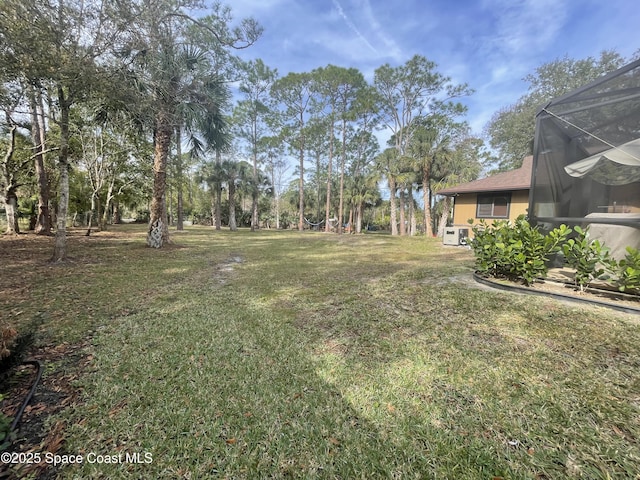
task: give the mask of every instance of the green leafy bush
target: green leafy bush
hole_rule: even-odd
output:
[[[612,259],[608,248],[598,240],[591,240],[587,229],[576,226],[574,229],[578,234],[576,238],[569,239],[566,243],[562,245],[562,250],[567,264],[576,270],[574,281],[576,286],[578,286],[582,292],[593,280],[603,278],[608,271],[615,266],[615,260]]]
[[[473,227],[474,237],[471,243],[476,259],[476,269],[479,274],[488,276],[509,278],[523,281],[526,285],[530,285],[538,278],[544,278],[548,270],[548,262],[551,256],[561,250],[561,245],[572,230],[563,224],[546,235],[542,234],[537,227],[532,227],[522,214],[513,224],[507,221],[496,221],[493,225],[489,225],[483,220],[480,224]]]
[[[520,281],[529,286],[537,279],[542,279],[547,276],[549,260],[555,253],[562,252],[565,263],[576,271],[574,282],[582,291],[596,279],[607,280],[609,284],[624,292],[640,293],[640,251],[628,246],[625,258],[618,263],[610,254],[610,250],[597,239],[593,240],[589,238],[588,230],[578,226],[574,227],[577,237],[568,238],[573,230],[564,224],[545,235],[541,233],[537,227],[532,227],[524,216],[519,216],[513,224],[505,220],[496,221],[491,225],[483,220],[471,228],[475,236],[469,243],[476,257],[475,267],[478,274],[489,277],[500,278],[507,278],[514,281]]]
[[[474,252],[476,260],[476,270],[479,274],[488,276],[497,277],[502,276],[507,274],[509,270],[508,262],[504,253],[506,244],[510,244],[509,240],[511,233],[508,222],[504,221],[497,221],[492,225],[488,225],[483,219],[479,225],[472,226],[474,237],[469,244]]]
[[[631,247],[626,248],[627,253],[624,259],[618,263],[618,276],[616,283],[620,291],[640,291],[640,251]]]

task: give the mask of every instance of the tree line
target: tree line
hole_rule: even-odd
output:
[[[256,229],[263,225],[342,232],[359,232],[368,224],[388,225],[393,235],[434,234],[435,226],[445,227],[450,206],[445,198],[433,212],[435,190],[477,178],[483,166],[499,160],[499,169],[514,167],[529,147],[533,120],[519,113],[567,78],[553,73],[579,65],[568,59],[545,65],[528,79],[533,87],[528,99],[498,112],[487,129],[496,157],[489,154],[483,139],[469,131],[463,99],[474,93],[467,84],[457,84],[438,71],[437,64],[418,54],[400,66],[381,65],[368,83],[359,70],[331,65],[283,76],[260,60],[241,61],[236,53],[259,40],[263,28],[252,17],[233,22],[230,8],[218,3],[208,7],[198,0],[5,0],[0,6],[0,73],[1,147],[0,180],[9,233],[19,232],[18,214],[28,210],[32,229],[39,234],[55,234],[54,261],[65,260],[67,225],[76,220],[71,213],[86,213],[87,234],[119,220],[123,211],[134,212],[149,225],[147,242],[156,248],[169,242],[169,224],[182,230],[185,219],[235,229],[240,224]],[[617,67],[623,60],[616,52],[603,52],[601,59],[585,59],[577,82]],[[291,172],[288,159],[296,159]]]

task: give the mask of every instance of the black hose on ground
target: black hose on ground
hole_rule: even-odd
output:
[[[36,377],[30,390],[28,394],[25,398],[12,423],[11,422],[10,431],[14,430],[19,422],[23,414],[26,407],[35,393],[43,372],[42,364],[37,360],[28,360],[21,363],[24,365],[32,365],[36,367]]]

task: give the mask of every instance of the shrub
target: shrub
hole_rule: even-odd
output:
[[[479,225],[472,226],[474,237],[470,243],[476,259],[476,270],[479,274],[489,276],[498,277],[506,274],[509,269],[504,255],[505,245],[509,243],[506,235],[510,233],[508,222],[504,221],[497,221],[492,225],[488,225],[483,219]]]
[[[569,239],[562,247],[566,262],[568,265],[576,270],[574,281],[576,286],[582,291],[595,279],[603,278],[608,270],[615,266],[615,261],[610,257],[610,253],[608,248],[598,240],[590,240],[588,230],[580,227],[576,225],[575,230],[578,234],[576,238]]]
[[[479,274],[496,277],[504,277],[521,280],[527,285],[531,285],[537,278],[544,278],[548,270],[547,264],[551,256],[560,251],[562,243],[572,230],[563,224],[546,235],[542,234],[537,227],[532,227],[523,215],[518,217],[513,225],[507,221],[496,221],[493,225],[489,225],[484,221],[473,227],[474,238],[470,243],[476,257],[476,269]]]
[[[640,291],[640,251],[631,247],[626,248],[627,253],[624,259],[619,262],[617,266],[618,267],[616,284],[619,290],[623,292],[631,290]]]
[[[550,257],[559,252],[563,252],[565,264],[576,270],[574,281],[576,286],[582,291],[595,279],[603,279],[623,292],[640,293],[640,251],[631,247],[626,248],[627,253],[624,259],[618,262],[611,257],[609,249],[597,239],[593,240],[589,239],[588,230],[575,226],[576,238],[567,239],[572,230],[564,224],[545,235],[530,225],[524,216],[519,216],[513,224],[505,220],[499,220],[490,225],[483,220],[472,228],[475,237],[469,242],[475,256],[475,267],[478,274],[489,277],[506,278],[522,282],[529,286],[537,279],[546,277]]]

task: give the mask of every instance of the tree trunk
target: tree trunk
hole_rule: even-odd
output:
[[[109,214],[112,202],[114,198],[113,192],[115,180],[115,175],[113,175],[109,183],[106,196],[106,200],[102,216],[99,225],[102,230],[106,230],[108,222]],[[115,208],[115,202],[114,205]],[[114,212],[115,215],[115,209]]]
[[[66,260],[67,255],[66,246],[66,223],[68,215],[69,191],[69,165],[65,162],[59,161],[59,198],[56,222],[56,226],[54,252],[52,259],[53,262],[60,262]]]
[[[221,212],[222,190],[222,186],[221,182],[214,182],[215,194],[215,227],[216,231],[221,229]],[[216,150],[216,164],[218,167],[221,163],[221,155],[220,150]]]
[[[121,216],[120,212],[119,203],[118,201],[114,199],[113,204],[113,209],[112,222],[115,226],[116,225],[121,223]]]
[[[228,197],[229,209],[229,227],[231,231],[237,231],[237,226],[235,212],[236,208],[235,201],[235,182],[233,180],[229,182],[228,192],[229,198]]]
[[[411,236],[415,236],[417,231],[417,221],[415,213],[415,209],[413,193],[413,185],[410,185],[408,191],[409,213],[409,223],[410,227],[409,234]]]
[[[406,218],[405,211],[406,207],[405,192],[403,186],[399,192],[399,219],[400,223],[399,228],[399,236],[406,236]]]
[[[300,169],[299,186],[299,216],[298,227],[299,231],[304,231],[304,169],[304,151],[301,147],[300,151],[299,164]]]
[[[19,233],[19,227],[17,221],[17,196],[16,191],[18,186],[15,182],[15,177],[10,165],[15,149],[15,142],[17,126],[12,124],[10,130],[10,139],[8,147],[3,159],[1,172],[4,177],[4,194],[3,198],[5,205],[5,211],[7,222],[7,227],[6,234],[15,234]]]
[[[339,194],[338,221],[338,232],[339,234],[343,232],[344,204],[344,176],[346,157],[346,122],[343,118],[342,129],[342,137],[341,160]]]
[[[258,176],[257,159],[257,153],[255,150],[255,141],[252,158],[253,168],[252,175],[253,173],[253,184],[251,194],[252,203],[251,210],[251,230],[252,232],[259,228],[258,213],[258,184],[259,180]]]
[[[177,220],[176,229],[180,231],[184,230],[183,205],[183,167],[182,163],[181,140],[181,129],[179,126],[176,130],[176,147],[177,157],[176,168],[177,200]]]
[[[280,194],[276,193],[275,198],[275,209],[276,225],[276,229],[279,230],[280,228],[280,209],[279,205],[280,203],[279,195]]]
[[[90,201],[91,208],[88,219],[87,224],[87,229],[86,236],[90,236],[93,221],[95,212],[96,212],[96,196],[95,192],[93,193],[91,197],[91,203]]]
[[[271,183],[273,191],[274,196],[273,201],[273,209],[275,216],[275,228],[279,230],[279,214],[278,187],[276,184],[276,176],[275,165],[272,158],[271,154],[269,154],[269,161],[271,177]]]
[[[217,184],[216,182],[211,189],[211,226],[214,227],[216,226],[216,208],[218,205],[218,189]],[[216,230],[220,230],[219,228]]]
[[[170,185],[167,185],[167,190],[165,193],[165,209],[168,209],[167,222],[166,221],[168,227],[169,226],[173,224],[173,199],[171,187]]]
[[[397,211],[396,198],[395,196],[397,188],[395,178],[390,174],[388,179],[390,194],[390,212],[391,234],[394,235],[398,235],[397,216],[396,209]]]
[[[153,194],[150,209],[150,219],[149,230],[147,240],[148,245],[155,248],[161,248],[165,243],[169,243],[169,235],[166,205],[166,170],[172,134],[172,128],[168,112],[160,111],[157,116],[154,137],[155,148],[154,155],[154,183]]]
[[[66,97],[63,87],[58,85],[58,96],[60,112],[60,147],[58,159],[59,177],[59,191],[58,210],[56,218],[56,229],[54,250],[52,261],[57,262],[65,261],[67,257],[66,224],[68,215],[69,195],[69,172],[70,166],[68,162],[69,122],[69,116],[71,103]]]
[[[358,202],[356,206],[355,232],[359,235],[362,231],[362,226],[363,220],[362,216],[363,204],[362,202]]]
[[[221,209],[222,195],[222,185],[220,182],[216,182],[214,187],[215,189],[215,212],[214,217],[215,217],[214,221],[216,230],[221,230],[221,217],[222,213]]]
[[[450,212],[451,208],[452,197],[445,196],[443,203],[443,210],[441,214],[440,221],[438,227],[437,235],[440,237],[443,237],[446,226]]]
[[[257,191],[253,191],[252,194],[252,208],[251,227],[251,231],[255,231],[255,230],[259,229],[258,210],[258,204]]]
[[[17,213],[18,209],[18,204],[16,192],[11,188],[6,192],[4,202],[5,200],[5,205],[7,225],[7,229],[5,233],[13,235],[20,233],[18,222],[18,217]]]
[[[423,168],[422,177],[422,185],[424,205],[424,216],[423,220],[424,222],[425,236],[429,238],[433,236],[432,223],[431,211],[431,207],[430,184],[430,169],[426,164]]]
[[[42,96],[32,85],[29,98],[31,121],[31,133],[34,149],[35,175],[36,173],[38,196],[38,210],[37,217],[34,229],[36,234],[43,235],[51,235],[51,218],[49,208],[49,186],[46,173],[44,156],[45,144],[44,108],[42,102]]]
[[[333,146],[334,140],[333,123],[330,130],[329,155],[328,159],[327,176],[327,191],[326,196],[325,219],[325,232],[330,234],[331,230],[330,222],[331,200],[332,174],[333,154]]]
[[[303,131],[304,127],[304,115],[301,111],[299,120],[300,122],[301,133],[299,157],[299,167],[300,171],[299,182],[299,216],[298,227],[299,231],[304,231],[304,159],[305,139]]]
[[[315,220],[318,224],[317,228],[319,232],[321,228],[320,224],[322,223],[320,220],[322,214],[321,197],[321,192],[320,183],[318,180],[316,191],[316,213]],[[319,180],[319,173],[321,170],[321,156],[316,154],[316,179]]]

